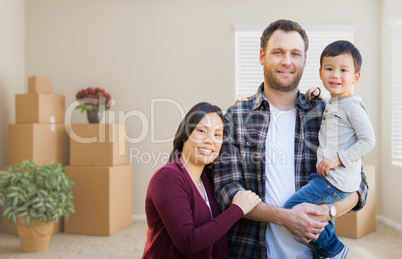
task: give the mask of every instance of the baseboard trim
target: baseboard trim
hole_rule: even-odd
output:
[[[132,215],[132,220],[135,221],[146,221],[146,215]]]
[[[376,218],[377,220],[382,222],[389,226],[394,228],[400,231],[402,231],[402,225],[399,224],[383,216],[377,215]]]

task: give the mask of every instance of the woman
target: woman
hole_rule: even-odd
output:
[[[226,258],[228,251],[226,232],[235,222],[254,208],[261,200],[256,194],[250,191],[240,191],[234,196],[231,207],[221,213],[214,198],[213,187],[207,176],[210,172],[205,166],[215,160],[221,150],[223,130],[223,117],[220,108],[204,102],[196,105],[189,111],[179,126],[173,143],[174,147],[168,164],[157,171],[150,182],[146,197],[146,211],[148,226],[147,238],[143,258]]]

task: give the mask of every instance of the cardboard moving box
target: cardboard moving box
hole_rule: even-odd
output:
[[[15,96],[16,114],[16,123],[55,123],[57,124],[64,123],[65,109],[65,98],[63,95],[47,94],[29,93],[31,94],[18,94]]]
[[[109,236],[128,227],[132,224],[131,213],[132,215],[132,173],[131,164],[118,166],[108,167],[92,167],[66,166],[66,170],[67,174],[75,183],[73,190],[75,213],[70,215],[69,221],[65,221],[64,230],[66,233]]]
[[[40,76],[30,76],[32,77],[28,77],[28,93],[45,93],[50,94],[52,91],[52,82],[50,77]]]
[[[67,165],[69,161],[69,138],[65,128],[64,124],[10,124],[8,133],[9,137],[8,151],[9,159],[9,164],[20,163],[25,159],[32,160],[36,163],[40,164],[45,163],[60,163],[64,165]]]
[[[340,236],[352,238],[359,238],[372,232],[376,230],[376,196],[375,173],[375,166],[364,166],[364,171],[366,175],[369,188],[368,196],[366,204],[361,210],[356,212],[348,213],[340,217],[336,218],[335,230],[337,235]]]
[[[70,166],[112,166],[127,164],[126,144],[125,133],[126,126],[122,124],[72,124],[70,132]]]

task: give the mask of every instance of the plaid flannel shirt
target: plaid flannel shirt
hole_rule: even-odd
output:
[[[213,178],[215,187],[215,196],[222,210],[226,209],[230,204],[235,193],[240,190],[251,190],[261,197],[265,197],[265,144],[270,118],[269,103],[262,97],[264,84],[262,84],[255,95],[245,102],[239,102],[229,108],[224,118],[224,138],[220,155],[212,165],[214,172]],[[310,173],[316,172],[316,152],[318,145],[318,134],[325,105],[323,102],[314,100],[309,101],[299,91],[295,107],[297,111],[296,119],[295,138],[295,189],[299,189],[308,182]],[[267,258],[267,251],[265,238],[267,223],[242,218],[229,230],[228,237],[230,254],[228,258]],[[366,201],[368,188],[365,176],[362,171],[362,181],[359,192],[360,201],[354,210],[362,209]]]

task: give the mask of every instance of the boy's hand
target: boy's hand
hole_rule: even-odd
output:
[[[324,176],[328,174],[330,169],[333,169],[338,167],[341,163],[338,156],[336,156],[334,157],[322,160],[317,166],[317,174],[321,175],[319,176]]]
[[[251,96],[238,96],[234,103],[235,104],[239,102],[241,102],[248,101]]]
[[[306,91],[305,96],[306,98],[310,101],[315,98],[319,96],[321,92],[319,88],[310,88]]]

